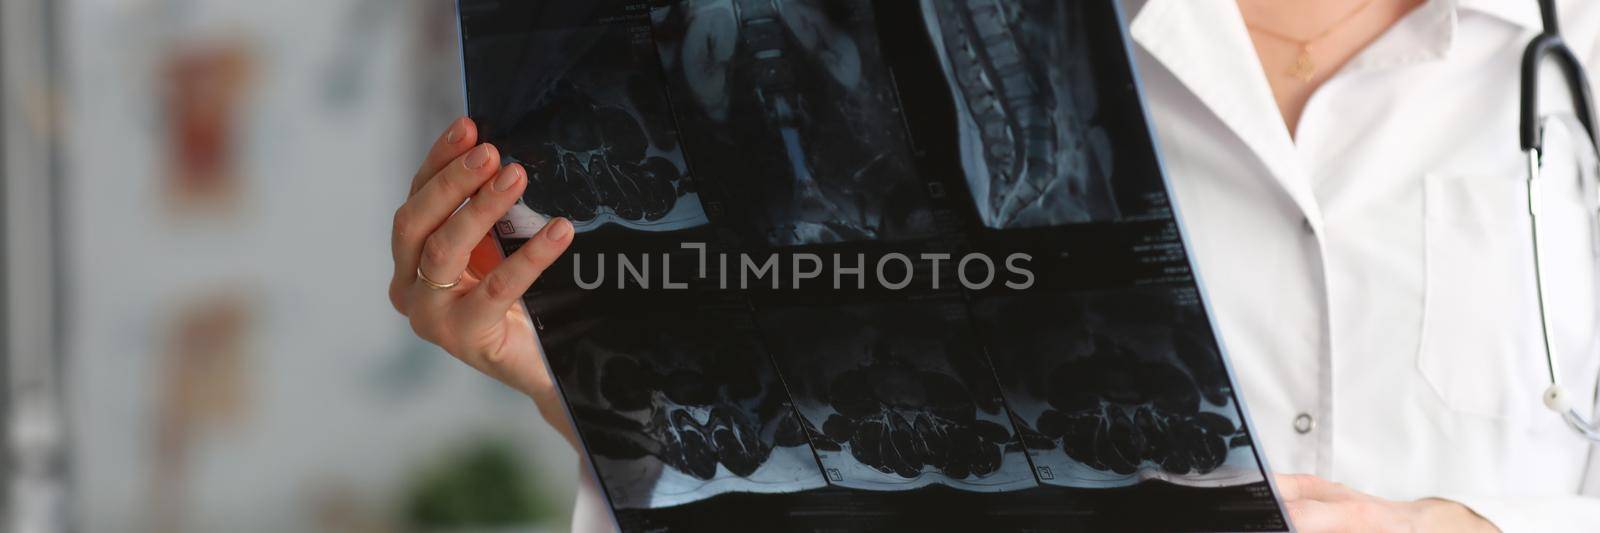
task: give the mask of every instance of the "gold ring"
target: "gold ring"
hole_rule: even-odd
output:
[[[437,283],[426,276],[420,267],[416,271],[417,277],[420,281],[431,289],[440,290],[449,290],[459,286],[462,280],[460,276],[453,282],[446,284]]]

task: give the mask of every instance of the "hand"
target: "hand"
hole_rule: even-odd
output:
[[[1429,532],[1433,531],[1497,533],[1500,529],[1458,502],[1440,499],[1427,499],[1405,502],[1387,500],[1359,492],[1340,484],[1309,475],[1277,475],[1275,479],[1292,522],[1299,531],[1307,533],[1340,532]]]
[[[527,186],[527,171],[516,163],[501,168],[499,151],[490,144],[478,144],[478,130],[470,119],[456,120],[430,150],[412,182],[409,199],[395,213],[392,245],[395,270],[388,293],[395,308],[408,318],[417,336],[440,346],[461,361],[532,398],[547,421],[573,442],[573,433],[540,352],[526,310],[517,302],[526,290],[569,246],[575,233],[571,223],[562,219],[552,220],[521,249],[501,262],[488,231],[515,203]],[[449,290],[429,287],[417,273],[438,284],[460,283]]]

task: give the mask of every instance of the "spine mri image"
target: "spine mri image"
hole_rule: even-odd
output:
[[[730,492],[782,493],[825,486],[802,428],[788,404],[768,358],[753,335],[738,328],[739,315],[704,311],[688,313],[640,314],[622,313],[592,322],[571,341],[549,349],[550,364],[558,374],[576,422],[614,504],[621,508],[655,508],[679,505]]]
[[[487,140],[530,172],[527,193],[495,230],[510,254],[552,217],[570,218],[581,235],[525,297],[548,363],[601,488],[624,531],[665,531],[710,525],[737,531],[776,518],[804,531],[983,529],[1050,530],[1094,525],[1099,512],[1141,531],[1209,520],[1222,530],[1281,530],[1284,523],[1194,276],[1138,94],[1117,1],[1105,0],[460,0],[469,111]],[[579,263],[624,271],[627,266],[658,264],[679,288],[573,284]],[[1024,251],[1032,284],[973,287],[975,256],[997,262]],[[893,254],[922,259],[905,268],[909,288],[839,282],[844,273],[871,280],[870,260]],[[799,272],[803,255],[833,266],[803,283],[766,283]],[[753,285],[719,285],[768,257],[772,266]]]
[[[1119,219],[1121,214],[1112,192],[1112,144],[1105,130],[1094,123],[1098,109],[1097,92],[1088,59],[1081,17],[1073,10],[1056,1],[923,0],[924,15],[952,91],[959,121],[960,144],[967,181],[985,225],[995,228],[1022,228]]]
[[[997,377],[1042,483],[1070,486],[1117,487],[1154,479],[1190,486],[1223,486],[1262,481],[1222,364],[1193,290],[1160,288],[1068,293],[1036,293],[983,299],[974,307]]]
[[[870,1],[826,1],[721,0],[669,3],[652,14],[662,61],[679,116],[679,125],[698,175],[722,183],[742,222],[752,225],[769,245],[783,246],[898,239],[930,233],[933,218],[922,197],[894,85],[880,53]]]
[[[644,231],[670,231],[701,226],[707,222],[691,178],[662,81],[646,18],[629,15],[614,2],[518,2],[512,7],[464,1],[461,16],[473,22],[466,52],[468,63],[504,65],[503,69],[485,70],[469,76],[468,101],[476,116],[485,109],[479,124],[485,138],[494,139],[508,162],[520,163],[528,169],[529,183],[522,200],[502,223],[502,237],[528,238],[550,217],[568,217],[580,233],[609,225]]]
[[[958,300],[872,303],[841,308],[825,307],[777,309],[761,314],[761,331],[778,346],[775,356],[830,481],[842,486],[876,490],[903,490],[938,484],[969,491],[996,492],[1032,487],[1035,482],[975,337],[971,334],[965,309]]]

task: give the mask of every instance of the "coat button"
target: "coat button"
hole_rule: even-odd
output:
[[[1295,431],[1300,434],[1306,434],[1312,431],[1315,427],[1315,420],[1310,414],[1302,413],[1295,418],[1293,423]]]

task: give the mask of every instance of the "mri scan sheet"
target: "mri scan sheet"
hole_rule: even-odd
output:
[[[671,507],[727,492],[775,493],[800,491],[825,486],[806,437],[749,323],[740,325],[741,315],[701,303],[690,313],[619,313],[597,308],[585,312],[596,320],[575,330],[570,342],[552,343],[546,354],[562,383],[572,412],[603,482],[618,508]]]
[[[920,185],[891,74],[880,50],[871,5],[865,2],[803,2],[729,1],[667,3],[651,10],[661,58],[685,141],[699,156],[693,161],[698,178],[723,184],[746,224],[772,245],[798,245],[912,237],[932,232],[929,207],[915,200]]]
[[[1067,486],[1115,487],[1156,479],[1177,484],[1200,487],[1229,486],[1263,481],[1228,380],[1193,290],[1188,289],[1142,288],[1095,292],[1059,293],[1038,292],[982,299],[974,306],[999,383],[1022,433],[1041,482]]]
[[[580,232],[609,225],[647,231],[666,231],[706,224],[706,218],[690,181],[683,179],[687,169],[649,34],[648,21],[603,2],[469,2],[461,2],[461,16],[471,24],[472,38],[464,42],[466,58],[498,66],[468,77],[468,94],[475,109],[492,110],[480,115],[481,137],[496,140],[507,161],[523,164],[530,175],[524,198],[507,218],[506,235],[527,237],[553,215],[570,218]]]
[[[579,230],[574,244],[522,298],[594,476],[621,531],[738,531],[778,522],[795,531],[982,530],[986,531],[1169,530],[1285,531],[1288,527],[1197,281],[1145,116],[1117,2],[1110,0],[596,0],[458,1],[468,107],[484,138],[530,172],[525,197],[495,228],[503,252],[514,253],[552,217],[569,218]]]
[[[761,330],[773,341],[778,366],[787,379],[797,410],[813,434],[813,443],[826,476],[837,485],[872,490],[908,490],[937,483],[960,490],[998,492],[1033,487],[1036,482],[993,381],[960,299],[938,299],[918,301],[878,302],[866,305],[806,307],[764,310],[759,319]]]

